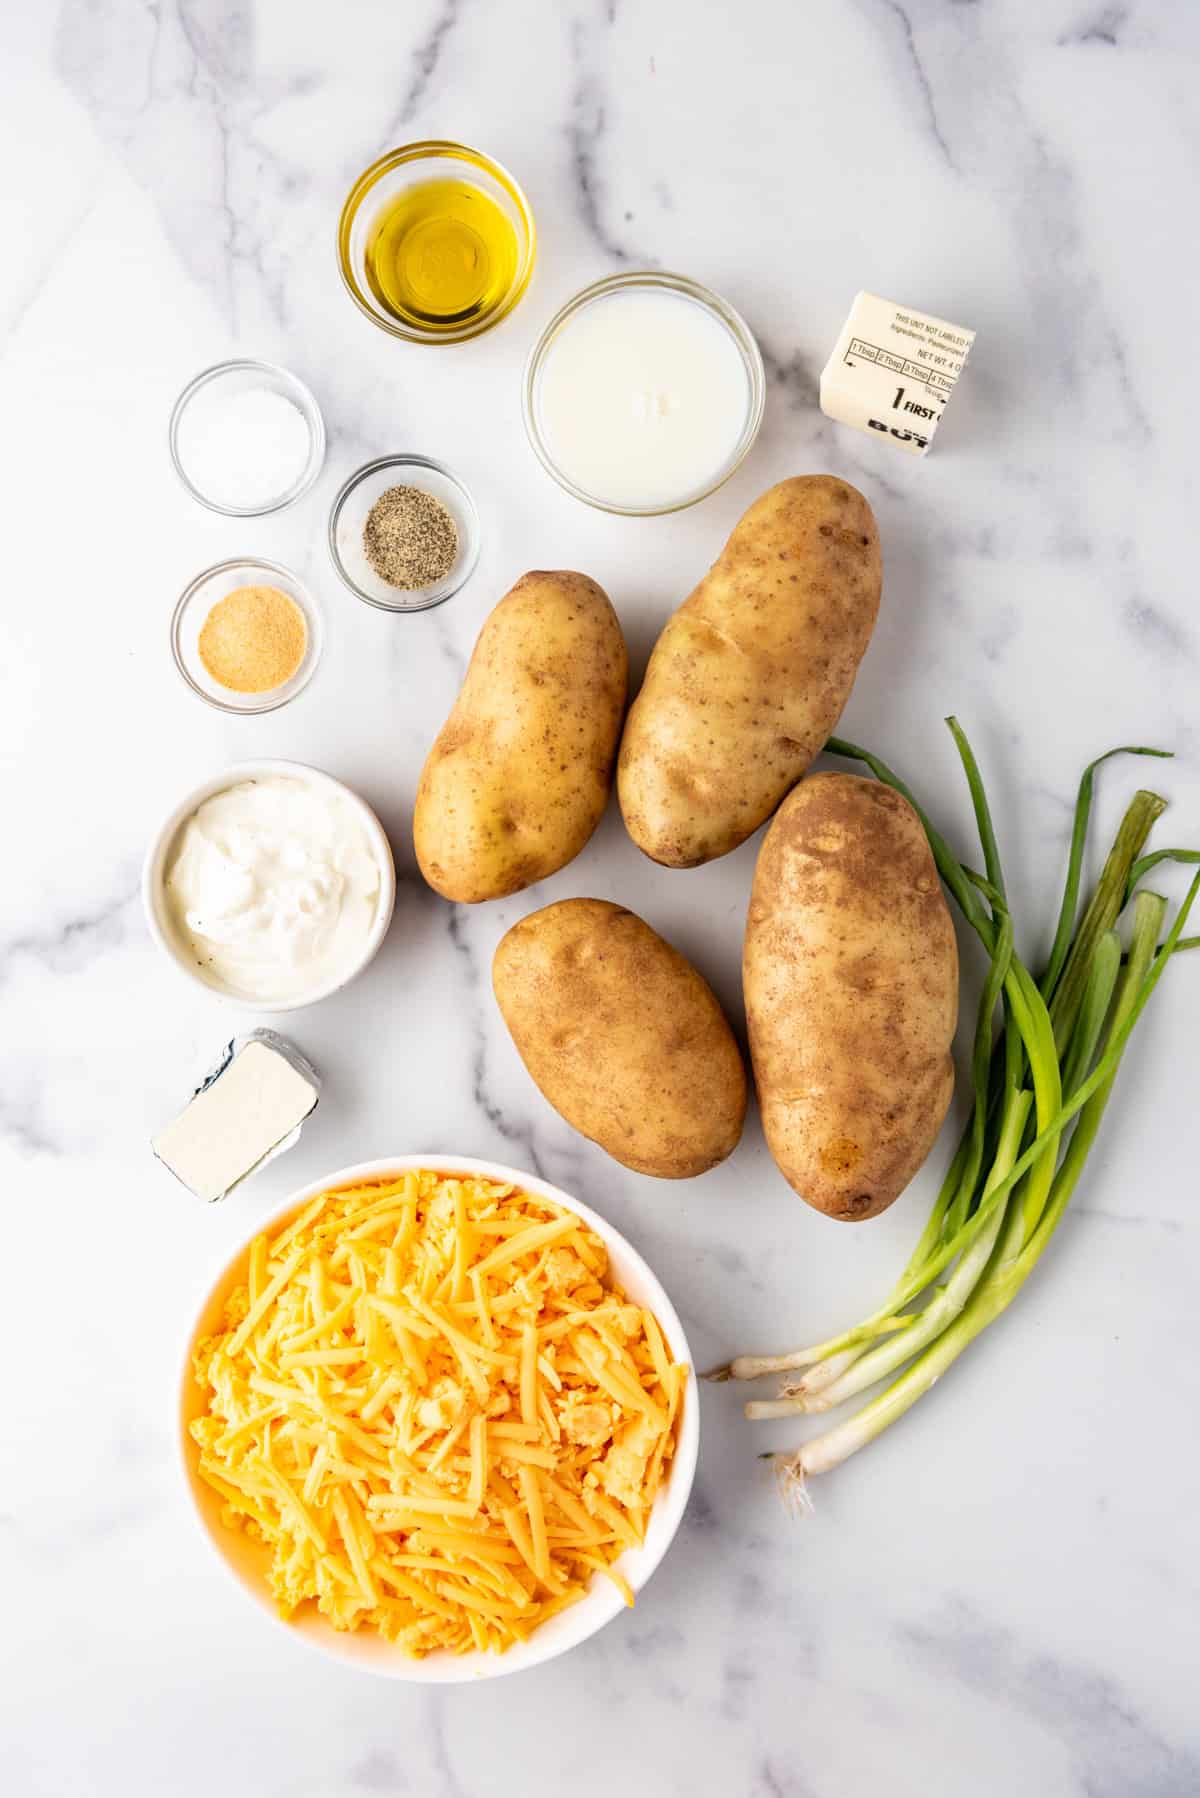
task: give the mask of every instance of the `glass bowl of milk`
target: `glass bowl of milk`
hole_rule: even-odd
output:
[[[667,513],[695,504],[725,482],[746,456],[759,430],[766,396],[762,356],[748,325],[728,303],[700,284],[677,274],[631,270],[599,281],[579,292],[553,317],[531,354],[525,375],[524,414],[529,441],[546,470],[570,493],[587,504],[614,513],[645,516]]]

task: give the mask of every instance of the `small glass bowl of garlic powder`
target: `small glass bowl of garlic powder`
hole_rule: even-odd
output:
[[[281,510],[306,493],[318,476],[325,456],[325,431],[319,407],[309,388],[288,370],[266,362],[237,358],[206,369],[189,382],[175,403],[170,419],[169,440],[172,462],[186,490],[202,505],[228,516],[255,517]]]
[[[236,557],[204,570],[190,582],[175,605],[170,628],[172,654],[179,673],[192,692],[216,709],[239,714],[259,714],[283,707],[305,689],[316,670],[323,645],[323,618],[312,592],[284,566],[264,558]]]

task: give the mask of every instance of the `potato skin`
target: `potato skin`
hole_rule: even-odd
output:
[[[693,966],[636,914],[600,899],[578,898],[551,904],[516,924],[498,944],[493,963],[493,985],[498,1005],[525,1066],[547,1100],[570,1124],[626,1167],[658,1178],[677,1179],[699,1175],[728,1157],[740,1138],[747,1104],[747,1081],[741,1053],[715,994]]]
[[[626,724],[618,764],[618,796],[629,835],[650,858],[669,867],[692,867],[726,854],[753,833],[806,771],[843,711],[877,617],[883,575],[878,534],[872,510],[862,494],[837,477],[818,475],[786,479],[761,496],[741,518],[712,569],[664,626]]]
[[[743,973],[752,1063],[768,1147],[785,1178],[808,1203],[834,1219],[855,1220],[874,1216],[892,1203],[927,1158],[953,1096],[954,1070],[950,1049],[957,1021],[958,965],[956,938],[927,839],[911,804],[882,783],[844,773],[822,773],[807,778],[784,800],[764,840],[755,871],[745,937]]]
[[[596,582],[579,572],[537,572],[524,574],[485,620],[455,705],[426,758],[415,799],[414,840],[418,863],[426,882],[446,899],[472,904],[513,894],[561,869],[579,853],[595,830],[607,803],[628,688],[628,656],[621,627],[608,597]]]

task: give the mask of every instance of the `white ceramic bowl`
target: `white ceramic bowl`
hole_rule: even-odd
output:
[[[151,936],[173,963],[192,980],[228,1002],[259,1013],[282,1013],[301,1009],[342,989],[371,962],[385,938],[394,910],[396,881],[391,847],[381,822],[366,802],[342,781],[305,764],[281,758],[237,763],[199,785],[181,799],[152,837],[141,874],[143,907]],[[272,1001],[240,993],[214,980],[188,958],[168,918],[165,905],[164,882],[169,853],[180,828],[204,801],[242,780],[272,777],[302,778],[334,791],[356,811],[379,867],[380,887],[375,919],[359,958],[333,978],[298,997]]]
[[[196,1447],[187,1426],[204,1411],[204,1395],[191,1374],[195,1343],[216,1331],[227,1296],[244,1279],[250,1242],[248,1238],[225,1267],[205,1297],[188,1341],[180,1397],[180,1445],[188,1490],[202,1526],[221,1559],[249,1597],[282,1628],[323,1653],[380,1676],[417,1683],[464,1683],[518,1672],[554,1659],[593,1635],[626,1607],[612,1583],[597,1572],[586,1596],[501,1655],[474,1653],[458,1656],[441,1650],[418,1661],[371,1632],[336,1632],[312,1606],[287,1623],[279,1618],[264,1575],[268,1552],[243,1533],[222,1525],[220,1499],[198,1476]],[[279,1229],[316,1195],[331,1188],[419,1168],[513,1184],[578,1214],[607,1245],[614,1279],[634,1301],[654,1311],[674,1360],[694,1367],[682,1323],[659,1281],[637,1251],[615,1228],[593,1210],[540,1178],[488,1161],[465,1157],[428,1154],[399,1156],[343,1168],[304,1188],[253,1232]],[[688,1379],[671,1471],[653,1506],[643,1546],[625,1552],[616,1564],[636,1593],[642,1590],[665,1554],[681,1522],[694,1479],[699,1443],[699,1412],[694,1375]]]

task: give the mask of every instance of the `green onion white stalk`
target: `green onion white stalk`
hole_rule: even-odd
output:
[[[1173,954],[1200,944],[1183,930],[1200,886],[1198,872],[1166,932],[1168,901],[1138,888],[1144,875],[1166,862],[1200,864],[1200,851],[1171,849],[1142,854],[1151,827],[1166,805],[1157,794],[1140,790],[1129,804],[1093,894],[1080,918],[1079,899],[1096,770],[1114,755],[1162,756],[1168,752],[1137,746],[1114,749],[1088,766],[1079,784],[1065,885],[1052,948],[1042,978],[1036,981],[1016,951],[1000,855],[981,775],[966,735],[949,719],[974,806],[984,866],[982,875],[959,860],[904,784],[878,757],[842,739],[831,739],[828,751],[860,762],[915,804],[945,884],[990,957],[976,1022],[972,1062],[973,1112],[909,1263],[885,1303],[854,1327],[826,1341],[781,1355],[742,1356],[710,1377],[721,1379],[785,1374],[778,1398],[747,1404],[750,1419],[822,1413],[881,1386],[855,1413],[775,1459],[792,1489],[840,1463],[904,1414],[1016,1295],[1049,1242],[1083,1171],[1131,1034]],[[1128,949],[1123,951],[1117,924],[1130,912]]]

